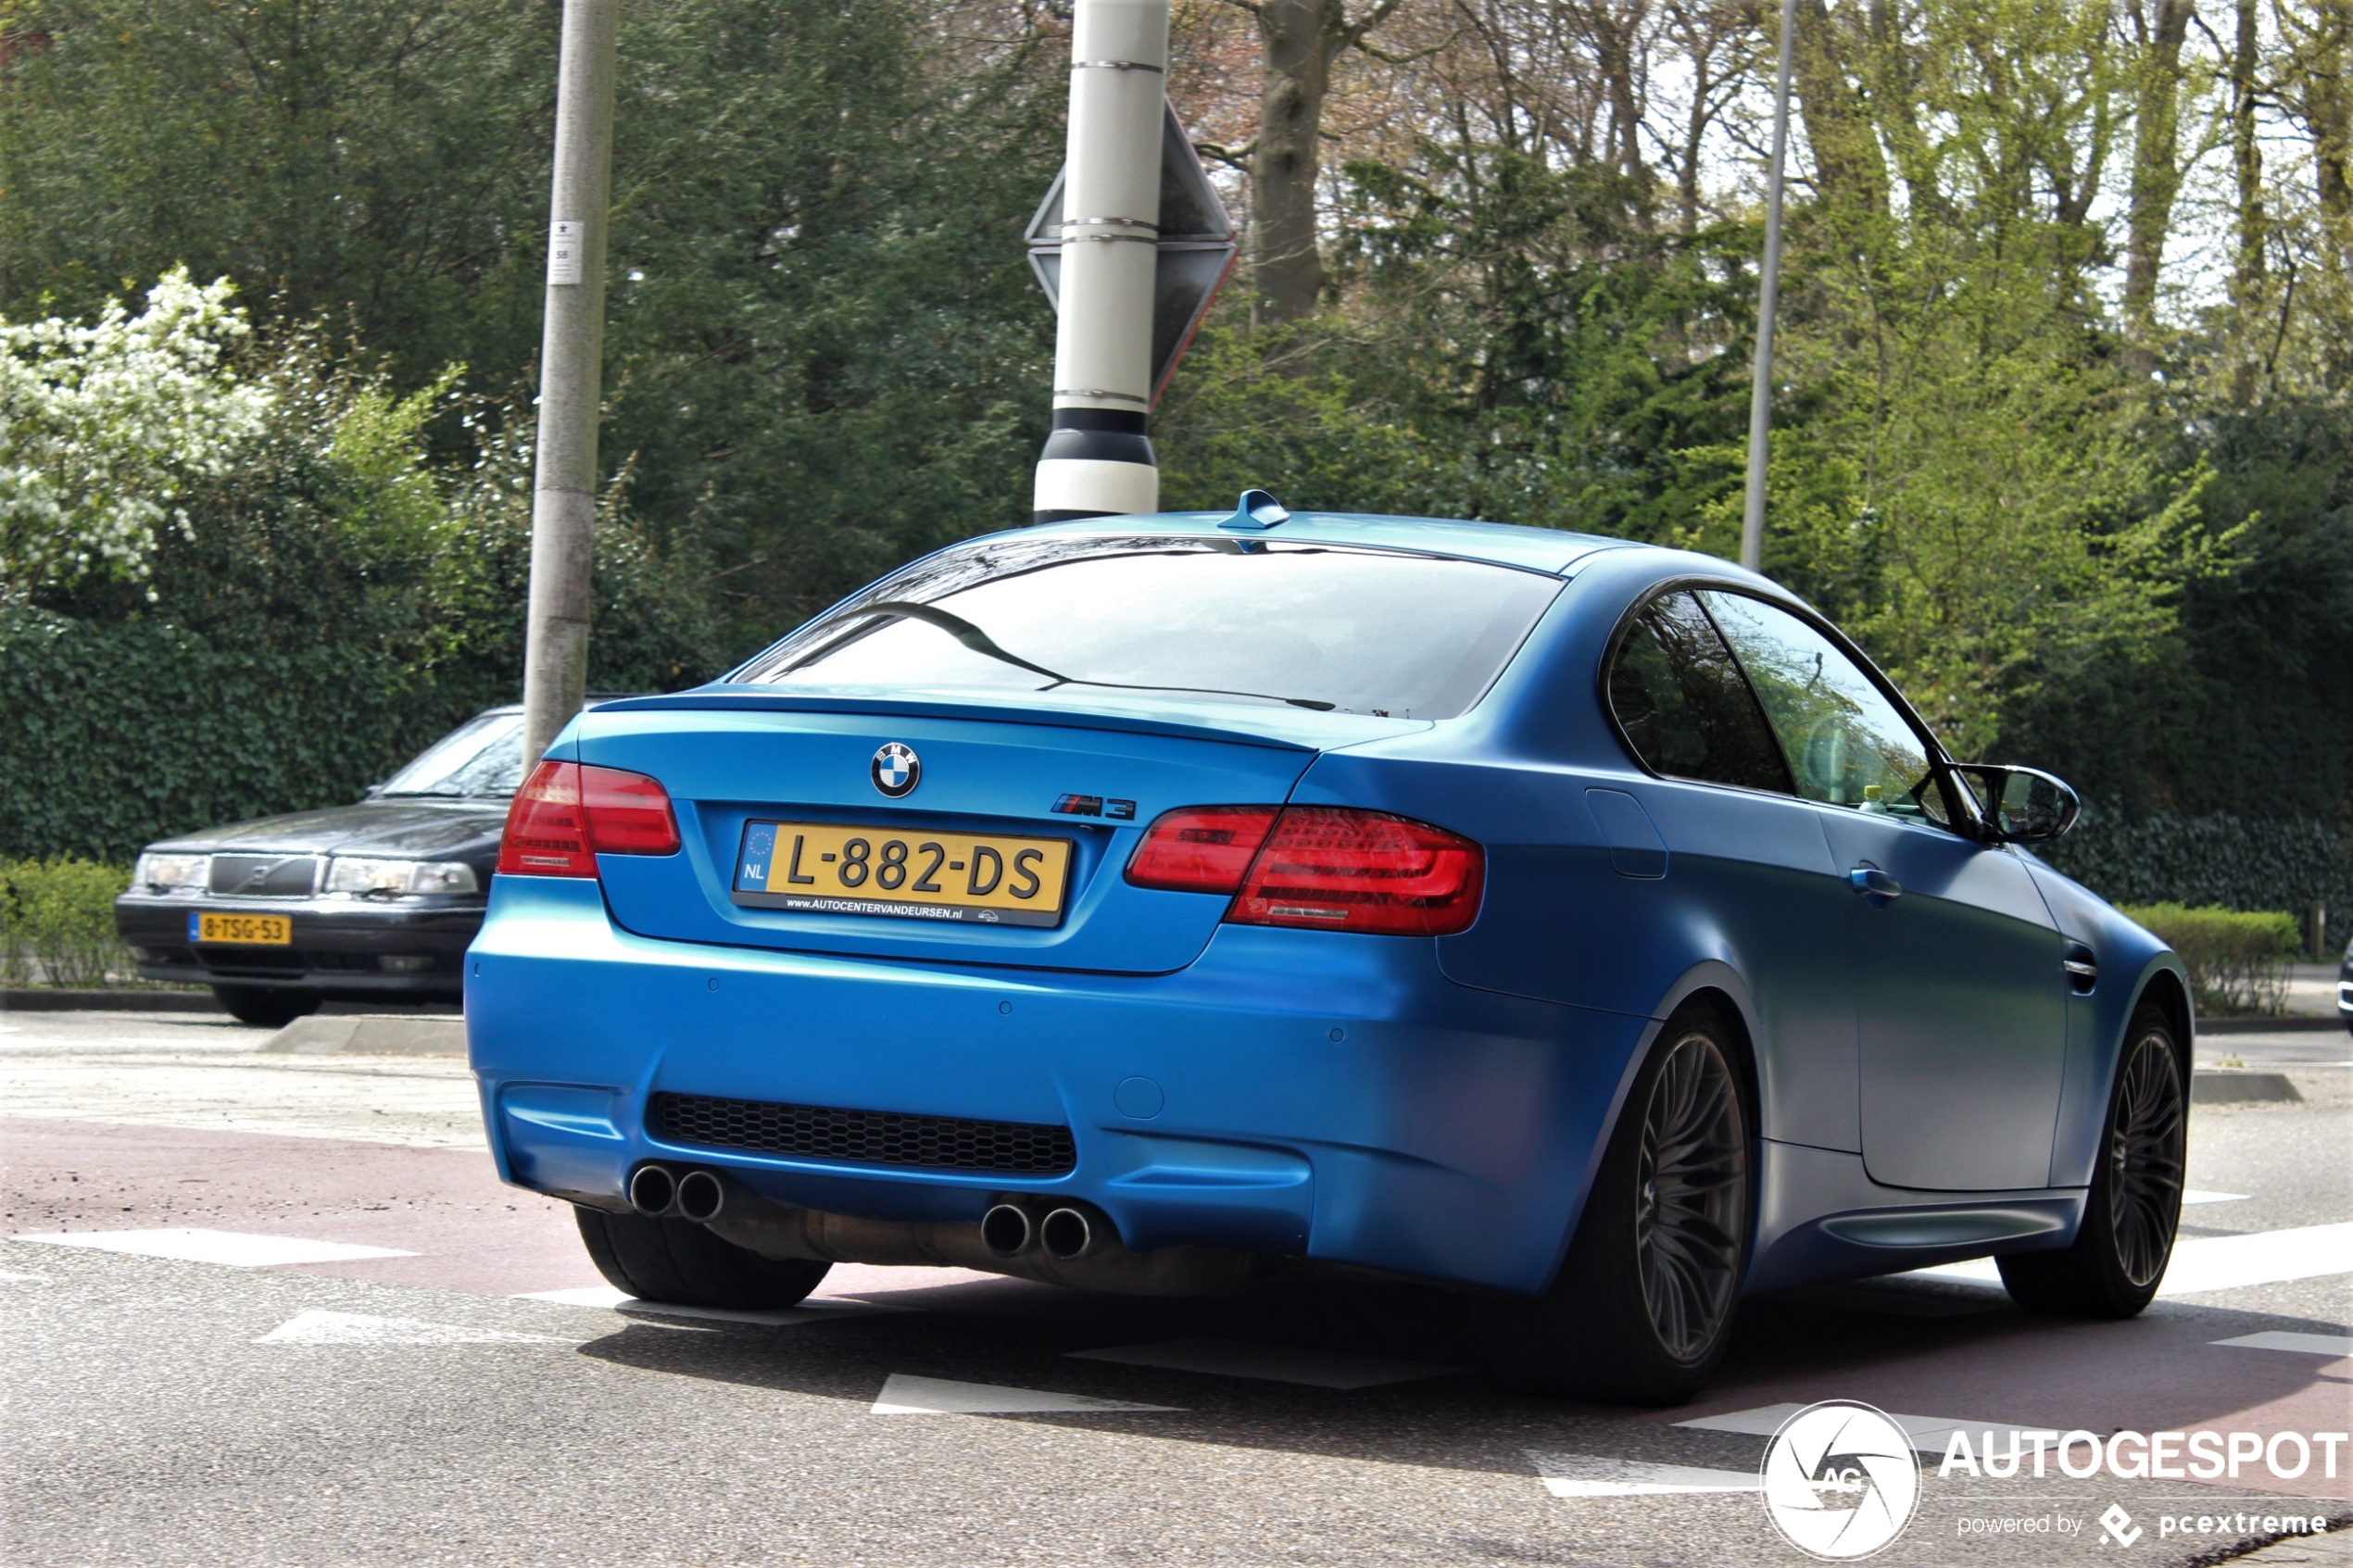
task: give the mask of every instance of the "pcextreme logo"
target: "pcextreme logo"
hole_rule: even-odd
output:
[[[1906,1434],[1894,1420],[1874,1407],[1847,1400],[1828,1400],[1800,1410],[1780,1425],[1768,1444],[1762,1464],[1765,1507],[1775,1528],[1792,1546],[1822,1561],[1852,1561],[1872,1556],[1897,1538],[1911,1521],[1921,1492],[1919,1466]]]

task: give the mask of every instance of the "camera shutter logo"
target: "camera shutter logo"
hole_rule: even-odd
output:
[[[876,789],[888,798],[900,798],[912,793],[921,782],[922,767],[920,759],[912,747],[900,743],[887,743],[875,753],[870,764],[870,775]]]
[[[1853,1561],[1874,1555],[1899,1537],[1913,1518],[1920,1492],[1919,1466],[1907,1435],[1894,1421],[1872,1406],[1833,1399],[1808,1406],[1783,1422],[1768,1447],[1761,1470],[1767,1514],[1783,1538],[1802,1551],[1822,1561]]]

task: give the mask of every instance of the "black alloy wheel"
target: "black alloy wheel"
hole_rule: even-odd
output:
[[[1671,1357],[1687,1361],[1706,1352],[1727,1319],[1737,1286],[1744,1219],[1746,1148],[1735,1084],[1720,1051],[1706,1035],[1694,1033],[1675,1043],[1653,1087],[1640,1147],[1635,1239],[1643,1295],[1653,1328]]]
[[[576,1221],[585,1248],[599,1272],[614,1288],[645,1301],[736,1310],[774,1310],[796,1305],[821,1283],[832,1265],[824,1261],[769,1259],[724,1239],[702,1224],[678,1218],[656,1219],[575,1207]]]
[[[2064,1250],[2012,1255],[1997,1260],[2005,1285],[2016,1303],[2029,1311],[2071,1316],[2118,1318],[2135,1316],[2153,1299],[2167,1267],[2177,1232],[2185,1170],[2187,1100],[2181,1060],[2171,1023],[2161,1008],[2144,1003],[2129,1027],[2082,1223],[2075,1242]]]
[[[1541,1298],[1490,1302],[1479,1324],[1491,1363],[1505,1376],[1551,1393],[1660,1406],[1686,1400],[1703,1386],[1727,1345],[1749,1241],[1753,1160],[1750,1127],[1730,1035],[1714,1010],[1701,1006],[1679,1013],[1662,1031],[1622,1110],[1567,1256],[1551,1288]]]
[[[225,984],[210,987],[218,1002],[240,1022],[250,1026],[275,1029],[316,1011],[324,1000],[319,994],[292,988]]]

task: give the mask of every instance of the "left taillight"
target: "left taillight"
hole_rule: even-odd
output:
[[[596,877],[598,853],[660,855],[674,853],[681,844],[670,799],[659,780],[635,772],[568,761],[543,760],[513,797],[502,839],[497,870],[501,874]]]

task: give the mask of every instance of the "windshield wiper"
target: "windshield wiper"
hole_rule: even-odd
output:
[[[778,673],[789,673],[813,662],[892,620],[914,620],[946,632],[966,648],[988,658],[1044,677],[1059,684],[1078,684],[1113,689],[1188,692],[1277,701],[1316,711],[1334,711],[1338,705],[1328,701],[1233,689],[1100,681],[1063,673],[1005,650],[975,623],[935,607],[909,601],[876,601],[853,613],[875,623],[860,627],[854,634],[822,646]]]

